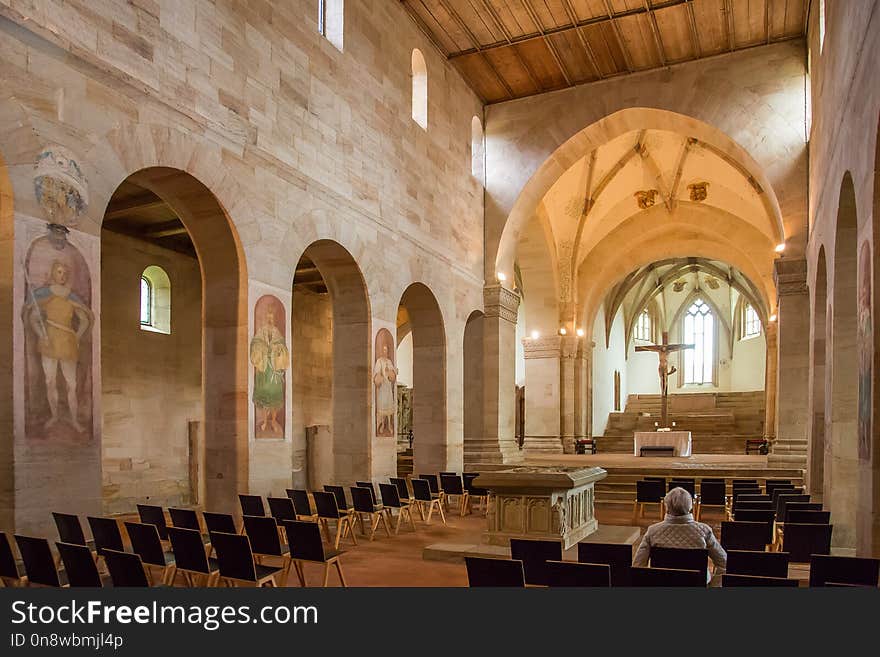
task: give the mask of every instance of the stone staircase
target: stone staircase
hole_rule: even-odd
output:
[[[675,429],[692,431],[693,452],[703,454],[744,454],[746,440],[761,438],[764,434],[764,393],[760,391],[750,392],[732,392],[677,394],[669,395],[669,421],[675,423]],[[629,395],[624,412],[610,412],[605,434],[596,438],[599,453],[630,453],[632,449],[632,439],[634,431],[653,431],[661,413],[661,400],[659,395]]]

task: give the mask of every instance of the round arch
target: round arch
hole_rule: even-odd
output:
[[[828,280],[825,245],[820,245],[817,260],[815,279],[812,288],[812,319],[810,344],[812,373],[809,397],[810,421],[808,425],[809,436],[808,443],[808,466],[806,474],[807,484],[811,494],[821,495],[825,489],[825,476],[830,473],[830,465],[825,462],[830,456],[827,450],[826,437],[826,364],[828,344],[828,316],[827,309],[828,299],[827,292]]]
[[[479,456],[479,441],[483,435],[484,390],[483,383],[483,362],[484,312],[475,309],[466,320],[463,339],[463,378],[462,382],[463,398],[463,423],[464,457],[465,465]]]

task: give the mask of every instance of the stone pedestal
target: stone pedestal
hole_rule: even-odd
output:
[[[488,544],[506,546],[511,538],[558,540],[562,542],[563,549],[567,549],[595,531],[598,526],[594,511],[594,484],[607,476],[606,470],[597,467],[583,468],[520,466],[481,474],[474,482],[475,486],[490,489],[492,500],[488,515],[488,528],[484,537]]]

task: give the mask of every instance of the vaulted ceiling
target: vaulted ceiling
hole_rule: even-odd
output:
[[[418,25],[440,51],[459,69],[469,84],[486,103],[494,103],[719,54],[800,37],[805,34],[808,0],[400,0]]]

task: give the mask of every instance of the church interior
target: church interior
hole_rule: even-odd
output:
[[[3,586],[707,586],[878,586],[880,564],[880,255],[880,56],[880,0],[0,0],[0,580]],[[675,489],[686,490],[684,514],[702,533],[697,545],[656,545],[654,525],[674,515]],[[650,566],[636,555],[651,542]]]

